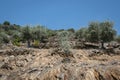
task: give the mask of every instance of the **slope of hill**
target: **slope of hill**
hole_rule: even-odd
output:
[[[74,49],[72,51],[73,57],[67,58],[61,57],[59,54],[51,55],[51,50],[53,49],[30,49],[26,48],[12,47],[14,48],[3,49],[5,50],[0,50],[0,80],[120,80],[120,56],[119,54],[115,55],[114,54],[112,55],[95,53],[91,57],[91,54],[93,54],[91,50],[79,49],[80,50]]]

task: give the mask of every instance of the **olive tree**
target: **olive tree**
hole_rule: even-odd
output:
[[[101,45],[102,43],[102,48],[104,48],[104,44],[105,42],[109,42],[113,40],[114,40],[115,36],[116,36],[116,32],[114,28],[113,30],[113,22],[107,21],[103,21],[105,22],[102,22],[98,25],[100,25],[100,31],[99,29],[100,33],[99,37],[100,35]]]
[[[99,40],[99,23],[97,22],[91,22],[88,27],[89,40],[91,42],[98,42]]]
[[[30,28],[29,26],[26,26],[22,28],[22,36],[23,40],[27,41],[27,44],[29,48],[30,46],[30,41],[32,37],[31,33]]]
[[[79,39],[84,38],[85,38],[86,41],[93,42],[100,42],[101,40],[102,48],[103,48],[105,42],[109,42],[113,40],[114,40],[115,36],[116,36],[116,32],[114,28],[113,27],[113,22],[109,21],[105,21],[103,22],[91,22],[88,26],[88,28],[82,28],[76,32],[76,35]]]
[[[87,28],[82,28],[78,30],[75,32],[75,34],[76,38],[80,40],[83,39],[87,38],[86,37],[86,32],[87,34],[86,30],[87,32]]]
[[[3,25],[10,25],[10,22],[9,21],[5,21],[4,20]]]
[[[32,36],[33,39],[41,42],[44,42],[44,40],[47,36],[47,29],[44,27],[39,25],[31,28]]]
[[[120,35],[118,35],[115,39],[119,44],[120,42]]]

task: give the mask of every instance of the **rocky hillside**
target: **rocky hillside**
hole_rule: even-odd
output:
[[[95,53],[94,50],[90,50],[80,49],[79,50],[75,49],[72,50],[73,57],[69,57],[69,58],[62,57],[58,54],[52,55],[51,54],[52,49],[35,49],[21,48],[16,47],[12,48],[4,49],[0,50],[0,80],[120,80],[120,54],[111,54],[113,55],[107,54]]]

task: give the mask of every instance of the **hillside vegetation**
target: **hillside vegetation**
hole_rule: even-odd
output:
[[[55,37],[55,38],[59,36],[57,35],[61,32],[65,31],[71,35],[71,37],[70,41],[75,41],[77,39],[79,41],[81,41],[93,43],[99,43],[101,42],[102,44],[107,42],[116,41],[119,43],[120,41],[120,37],[117,33],[113,26],[114,26],[113,22],[109,21],[97,22],[92,22],[86,27],[80,28],[79,30],[75,30],[72,28],[71,28],[67,30],[62,29],[60,30],[52,30],[47,28],[47,27],[39,25],[35,26],[32,26],[32,27],[28,25],[26,26],[22,26],[14,24],[9,23],[11,22],[5,21],[4,23],[0,24],[0,44],[4,44],[11,43],[16,46],[21,46],[23,42],[24,43],[28,43],[27,44],[26,46],[31,47],[38,47],[39,45],[39,43],[47,43],[50,39]]]

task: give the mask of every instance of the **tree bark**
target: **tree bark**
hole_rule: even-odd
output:
[[[27,43],[27,47],[29,48],[31,44],[30,45],[30,40],[28,40]]]

